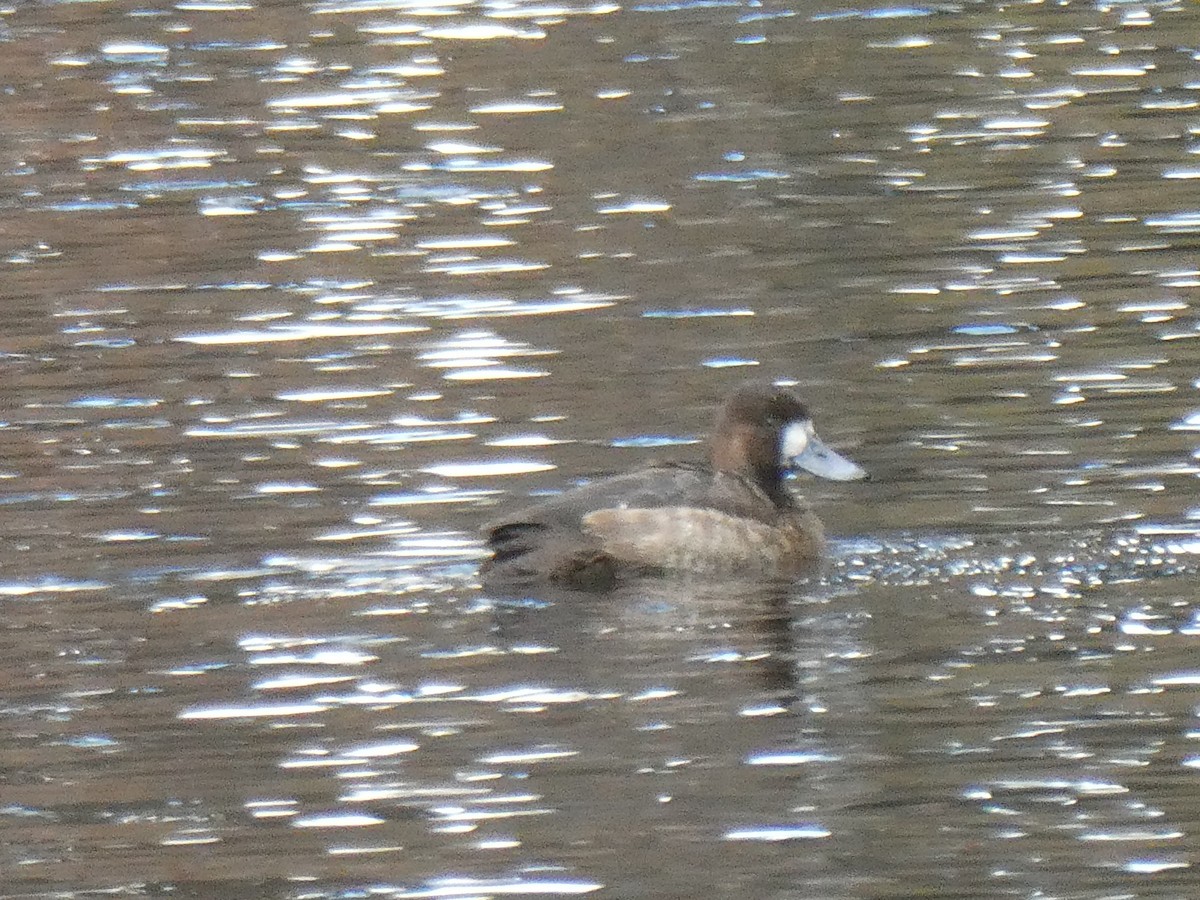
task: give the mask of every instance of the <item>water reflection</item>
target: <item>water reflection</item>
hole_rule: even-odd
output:
[[[1190,895],[1196,768],[1197,413],[1195,19],[1184,2],[811,8],[715,3],[322,2],[303,8],[189,0],[164,11],[99,4],[26,4],[0,10],[8,126],[1,161],[6,326],[0,350],[7,402],[0,416],[0,602],[3,606],[5,770],[0,866],[13,893],[172,890],[219,896],[800,896]],[[800,586],[649,585],[616,598],[490,597],[477,585],[477,525],[504,505],[662,456],[690,456],[713,404],[745,371],[803,382],[823,420],[878,474],[871,503],[849,504],[836,486],[804,485],[839,541],[827,572]]]

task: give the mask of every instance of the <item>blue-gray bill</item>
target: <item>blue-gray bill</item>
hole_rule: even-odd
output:
[[[782,439],[783,455],[793,469],[802,469],[818,477],[838,481],[864,480],[870,476],[865,469],[826,445],[816,434],[810,421],[800,421],[791,423],[785,430]]]

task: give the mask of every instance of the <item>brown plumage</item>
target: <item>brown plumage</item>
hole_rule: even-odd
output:
[[[797,467],[837,480],[865,478],[866,472],[823,445],[813,431],[806,408],[788,391],[768,384],[756,383],[743,386],[728,399],[718,414],[711,444],[711,465],[661,464],[598,480],[528,506],[484,527],[492,558],[484,563],[482,574],[488,583],[518,583],[543,580],[579,589],[608,589],[622,576],[682,572],[759,576],[788,575],[820,556],[825,541],[821,523],[806,503],[790,494],[783,483],[786,472]]]

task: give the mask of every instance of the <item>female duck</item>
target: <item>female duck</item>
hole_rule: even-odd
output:
[[[574,588],[608,589],[620,575],[661,574],[673,571],[732,575],[783,576],[820,556],[824,542],[822,525],[807,503],[788,493],[783,482],[787,472],[802,469],[829,480],[850,481],[868,477],[861,467],[830,449],[817,436],[805,406],[790,392],[770,384],[752,383],[739,388],[724,404],[717,417],[711,445],[711,465],[655,464],[626,474],[600,479],[517,511],[485,527],[487,544],[494,556],[483,565],[483,577],[490,582],[550,581]]]

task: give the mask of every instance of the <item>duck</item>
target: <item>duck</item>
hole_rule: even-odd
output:
[[[489,557],[480,568],[484,585],[523,585],[538,581],[578,590],[607,590],[632,577],[690,574],[704,576],[775,578],[802,572],[821,557],[826,543],[822,523],[806,501],[789,490],[785,480],[800,471],[838,482],[868,479],[867,471],[823,442],[816,433],[808,408],[790,389],[770,382],[749,382],[737,388],[717,411],[710,441],[708,463],[656,462],[626,473],[600,478],[511,512],[483,527]]]

